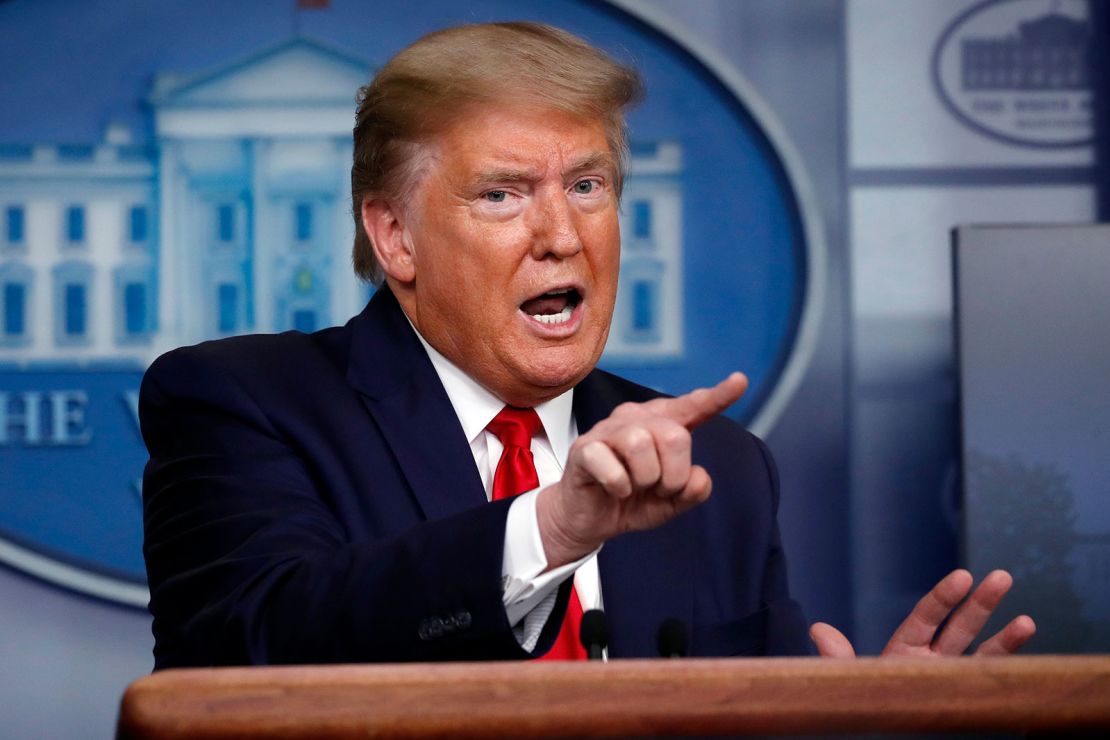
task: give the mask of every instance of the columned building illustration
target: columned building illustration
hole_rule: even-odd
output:
[[[967,38],[962,43],[961,74],[963,89],[967,91],[1027,91],[1086,90],[1090,85],[1092,34],[1089,23],[1060,13],[1051,13],[1019,24],[1017,32],[1003,37]]]
[[[166,215],[162,220],[159,259],[162,267],[159,303],[163,334],[177,344],[250,331],[314,330],[345,319],[360,308],[365,297],[352,274],[346,250],[353,236],[348,193],[355,91],[370,78],[369,64],[307,40],[295,40],[223,69],[189,79],[163,74],[156,79],[151,99],[159,148],[159,212]]]

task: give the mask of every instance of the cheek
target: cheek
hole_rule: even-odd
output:
[[[594,239],[594,247],[591,251],[591,261],[595,279],[599,288],[615,290],[619,270],[620,258],[620,237],[618,228],[614,225],[599,230]]]

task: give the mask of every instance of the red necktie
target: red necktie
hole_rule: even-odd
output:
[[[542,424],[534,409],[507,406],[488,424],[487,429],[499,439],[504,447],[495,472],[492,490],[492,500],[498,500],[514,496],[539,487],[539,481],[530,447],[532,438],[542,429]],[[540,660],[586,660],[587,654],[580,641],[579,633],[583,610],[573,585],[566,615],[555,643]]]

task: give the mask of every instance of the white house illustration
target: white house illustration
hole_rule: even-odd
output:
[[[349,179],[355,91],[370,78],[371,64],[314,40],[296,38],[221,68],[201,73],[157,75],[148,99],[153,117],[151,144],[137,146],[125,126],[109,125],[103,141],[92,145],[5,145],[0,148],[0,365],[26,367],[107,362],[142,367],[171,347],[244,332],[307,331],[342,322],[362,308],[371,290],[353,276],[348,255],[354,229],[350,214]],[[621,218],[623,241],[621,291],[606,356],[630,361],[678,357],[682,352],[681,148],[676,142],[634,144]]]

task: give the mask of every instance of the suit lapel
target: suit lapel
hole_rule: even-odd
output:
[[[376,294],[364,311],[351,322],[352,344],[347,379],[359,391],[368,410],[378,424],[427,519],[440,519],[486,502],[486,496],[467,441],[450,401],[427,355],[391,292],[383,286]]]
[[[625,534],[606,543],[598,557],[598,561],[603,597],[611,635],[609,653],[611,657],[643,657],[656,655],[656,634],[662,620],[674,616],[690,626],[693,614],[694,550],[692,539],[695,535],[692,516],[687,514],[655,530]],[[611,376],[596,370],[575,388],[574,411],[580,434],[584,434],[598,422],[607,417],[618,404],[629,399]]]

